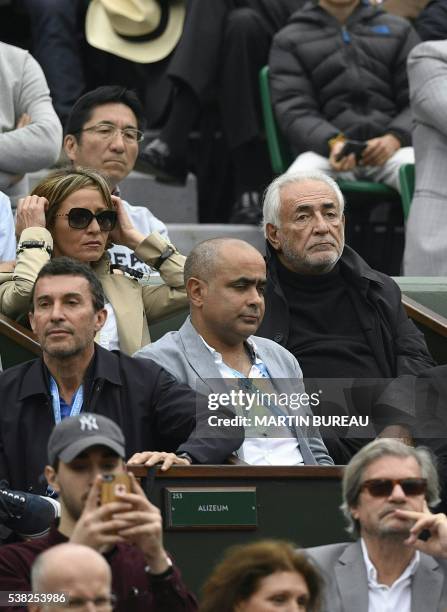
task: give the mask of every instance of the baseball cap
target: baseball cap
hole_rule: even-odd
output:
[[[112,420],[102,415],[90,413],[82,413],[75,416],[67,417],[54,427],[48,442],[48,456],[49,462],[52,466],[57,458],[67,464],[85,450],[95,445],[101,445],[114,450],[120,457],[125,458],[125,439],[120,427]]]

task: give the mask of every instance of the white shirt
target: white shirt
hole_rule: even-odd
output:
[[[0,261],[10,261],[16,259],[16,248],[15,229],[10,200],[3,192],[0,192]]]
[[[116,318],[112,305],[108,302],[104,306],[107,311],[107,318],[105,324],[99,332],[95,340],[99,345],[108,350],[119,350],[119,339]]]
[[[420,560],[420,552],[416,551],[411,561],[398,579],[390,586],[377,583],[377,570],[370,560],[365,542],[361,538],[361,544],[363,556],[367,572],[368,582],[369,603],[368,612],[411,612],[411,586],[412,578],[417,570]]]
[[[246,438],[237,452],[238,457],[250,465],[303,465],[304,463],[296,437],[291,436],[286,438],[271,438],[267,437],[257,438]],[[231,368],[223,361],[222,355],[212,347],[200,336],[205,345],[212,355],[216,365],[222,378],[228,379],[245,378],[242,374]],[[266,366],[258,356],[256,346],[252,339],[248,337],[247,342],[253,350],[255,358],[249,373],[248,378],[270,378]]]
[[[136,229],[146,236],[154,232],[158,232],[165,240],[169,240],[166,225],[156,217],[145,207],[130,205],[127,201],[122,200],[124,206],[129,217]],[[153,270],[146,264],[137,259],[133,251],[122,245],[114,245],[109,250],[112,264],[116,264],[139,270],[152,276],[159,275],[157,271]]]

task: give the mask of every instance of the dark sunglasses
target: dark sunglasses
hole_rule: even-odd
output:
[[[89,209],[81,208],[72,208],[69,213],[63,214],[56,214],[55,217],[68,217],[69,226],[74,229],[86,229],[95,218],[101,230],[102,231],[110,231],[114,229],[117,219],[117,212],[112,210],[105,210],[95,215]]]
[[[403,478],[401,479],[371,479],[363,482],[360,487],[360,491],[366,490],[374,497],[389,497],[397,483],[399,484],[406,496],[413,496],[425,494],[427,490],[427,480],[422,478]]]

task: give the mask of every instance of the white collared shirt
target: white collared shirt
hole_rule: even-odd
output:
[[[98,334],[95,340],[99,345],[108,350],[116,350],[120,348],[117,324],[115,313],[112,304],[108,302],[104,306],[107,312],[107,318],[105,323]]]
[[[416,551],[411,561],[397,580],[390,586],[377,583],[377,570],[370,560],[365,542],[361,539],[361,544],[363,556],[367,572],[368,582],[368,589],[369,603],[368,612],[411,612],[411,586],[412,578],[417,570],[420,560],[420,552]]]
[[[127,201],[122,200],[123,205],[135,228],[145,236],[147,236],[152,233],[157,232],[168,241],[169,239],[166,226],[145,207],[131,205]],[[130,268],[138,270],[151,276],[159,276],[159,272],[152,269],[145,263],[136,258],[134,251],[122,245],[114,244],[109,250],[112,264],[116,264],[126,266]],[[119,189],[115,188],[114,195],[120,195]]]
[[[271,438],[267,437],[257,438],[251,437],[245,439],[242,445],[237,452],[237,456],[250,465],[303,465],[304,463],[296,437],[291,436],[286,438]],[[243,375],[227,365],[223,360],[221,354],[212,347],[200,336],[205,345],[210,352],[222,378],[228,379],[244,378]],[[267,368],[259,357],[255,343],[251,338],[247,338],[247,342],[253,351],[255,358],[247,378],[270,378]]]

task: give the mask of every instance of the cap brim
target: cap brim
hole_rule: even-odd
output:
[[[86,37],[89,44],[94,47],[113,54],[128,60],[140,63],[150,63],[165,59],[174,48],[179,40],[182,33],[185,15],[185,7],[184,0],[171,0],[169,8],[169,16],[166,28],[161,35],[153,40],[145,42],[133,42],[125,40],[114,31],[111,25],[106,12],[100,0],[92,0],[89,5],[86,17]]]
[[[87,449],[99,445],[104,446],[116,452],[121,458],[125,459],[125,450],[124,446],[110,439],[100,435],[96,436],[88,436],[77,440],[71,444],[58,454],[59,459],[65,463],[69,463],[82,452]]]

